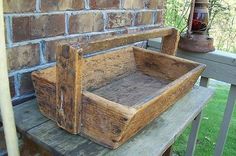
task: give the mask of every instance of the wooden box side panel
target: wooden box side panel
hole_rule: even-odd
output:
[[[128,126],[127,128],[124,132],[124,136],[123,134],[122,139],[120,142],[121,144],[123,143],[138,132],[140,130],[166,110],[172,105],[185,95],[193,86],[203,71],[205,67],[197,67],[197,69],[193,71],[180,80],[174,84],[169,85],[169,90],[165,92],[161,95],[155,98],[149,102],[139,108],[138,112],[133,119],[132,118],[129,124],[128,122]]]
[[[83,100],[82,123],[81,133],[85,136],[98,143],[110,148],[118,148],[117,144],[120,145],[120,140],[122,139],[122,135],[128,124],[130,120],[136,112],[136,110],[130,107],[130,108],[123,106],[107,100],[96,95],[88,92],[84,92]]]
[[[135,71],[136,69],[135,60],[134,62],[133,48],[131,47],[127,47],[129,48],[124,48],[110,52],[105,53],[94,56],[88,58],[84,58],[83,62],[82,77],[82,82],[83,90],[88,90],[98,88],[106,84],[110,83],[110,82],[119,78],[123,76],[126,76]]]
[[[152,51],[134,47],[134,54],[137,67],[140,70],[146,74],[159,78],[166,80],[172,81],[177,79],[179,78],[199,65],[199,64],[182,59],[172,56],[167,55]]]
[[[41,74],[38,75],[37,73],[33,73],[32,76],[33,84],[35,89],[36,97],[37,95],[37,100],[39,108],[43,115],[44,115],[50,119],[56,121],[56,85],[40,77],[37,77]]]

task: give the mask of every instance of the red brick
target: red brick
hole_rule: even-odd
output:
[[[8,65],[9,71],[16,70],[20,69],[34,66],[39,64],[40,63],[39,50],[39,46],[38,44],[34,44],[32,45],[28,45],[16,47],[8,49],[7,48],[8,60]]]
[[[146,4],[145,2],[146,8],[151,9],[164,9],[164,5],[166,0],[146,0]]]
[[[64,14],[54,14],[52,15],[32,16],[17,17],[13,17],[13,22],[12,20],[13,28],[13,41],[16,42],[35,39],[46,37],[50,37],[54,36],[63,35],[65,31],[65,18]]]
[[[15,90],[15,86],[14,77],[12,76],[13,77],[9,77],[9,81],[10,91],[11,97],[14,97],[16,94]]]
[[[20,95],[27,94],[27,93],[31,93],[35,90],[34,89],[31,77],[31,72],[27,73],[25,73],[20,76],[20,81],[19,79],[20,83],[20,87],[19,92],[20,90]]]
[[[45,58],[47,62],[54,62],[56,58],[56,53],[57,45],[60,44],[66,43],[81,42],[86,41],[88,40],[87,36],[83,36],[83,37],[72,38],[66,39],[57,40],[49,41],[45,43]]]
[[[162,11],[158,11],[157,14],[157,18],[155,20],[155,24],[159,24],[163,25],[164,24],[164,20],[163,9]]]
[[[90,8],[93,9],[118,9],[120,4],[120,0],[90,0]]]
[[[141,12],[137,12],[136,14],[135,21],[135,25],[148,25],[153,24],[153,12],[149,11],[143,11]]]
[[[9,12],[13,13],[26,12],[33,12],[35,11],[36,1],[34,0],[16,0],[18,1],[14,0],[3,0],[3,4],[4,12],[7,13],[11,13]]]
[[[72,34],[78,33],[93,32],[99,32],[104,30],[104,22],[102,13],[98,12],[91,12],[87,13],[82,13],[74,15],[71,15],[69,19],[69,25],[70,23],[69,29],[70,27],[69,32]]]
[[[152,9],[163,9],[164,7],[164,2],[167,0],[132,0],[134,1],[128,0],[124,0],[123,4],[123,8],[126,9],[145,9],[143,8]]]
[[[118,28],[127,26],[131,26],[132,24],[133,17],[131,12],[112,12],[107,14],[108,18],[108,24],[106,28],[110,29],[113,28]]]
[[[79,10],[84,9],[84,0],[41,0],[41,11],[44,12],[52,11],[67,10]]]
[[[151,2],[150,7],[150,9],[164,9],[164,5],[165,5],[167,0],[151,0],[150,4]]]
[[[126,9],[144,9],[145,7],[146,1],[148,0],[124,0],[123,4],[123,8]]]

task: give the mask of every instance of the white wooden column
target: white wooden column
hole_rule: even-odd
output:
[[[10,94],[9,83],[7,65],[7,58],[5,42],[4,27],[3,7],[3,1],[1,0],[0,3],[0,109],[2,117],[3,124],[5,137],[8,153],[9,156],[19,156],[18,143],[16,132],[15,122],[14,117],[13,111]]]

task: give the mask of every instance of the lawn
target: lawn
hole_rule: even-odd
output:
[[[203,112],[202,120],[196,147],[195,156],[209,156],[213,155],[215,145],[219,131],[227,100],[227,98],[229,90],[229,86],[224,84],[211,84],[210,82],[210,87],[214,88],[215,90],[215,94],[208,104],[205,108]],[[223,155],[226,156],[236,156],[236,132],[236,110],[235,108],[233,115],[230,126],[227,139],[225,146]],[[174,145],[174,153],[175,153],[180,156],[183,156],[185,153],[188,138],[190,131],[191,126],[190,125],[178,139]]]

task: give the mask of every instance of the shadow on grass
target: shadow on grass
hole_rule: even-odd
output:
[[[203,111],[202,120],[200,129],[198,137],[197,144],[195,152],[195,156],[211,156],[213,155],[216,142],[220,128],[226,104],[229,91],[229,87],[228,85],[216,84],[210,84],[210,87],[214,87],[215,89],[215,93],[213,97],[209,102]],[[235,136],[236,128],[236,110],[235,108],[231,121],[227,139],[225,146],[223,155],[226,156],[231,156],[236,155],[236,134]],[[190,125],[184,132],[177,140],[174,145],[174,153],[175,153],[180,156],[184,156],[185,154],[188,138],[191,129]]]

